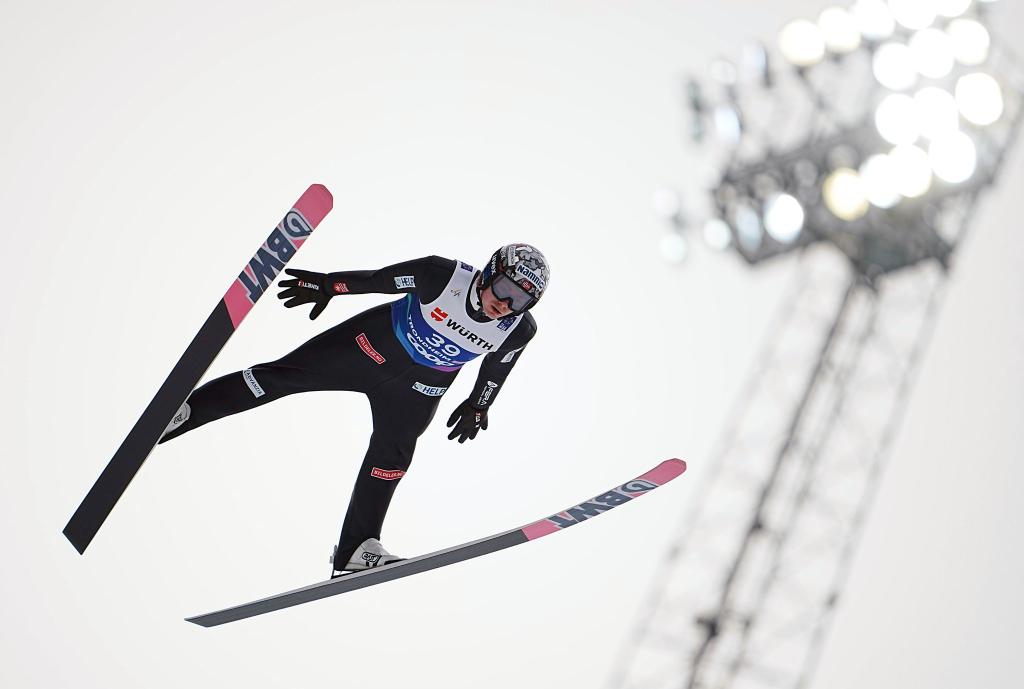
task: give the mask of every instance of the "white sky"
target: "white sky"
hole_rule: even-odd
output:
[[[731,258],[700,254],[682,270],[661,264],[649,195],[663,183],[693,189],[697,174],[684,140],[679,79],[719,55],[738,55],[745,38],[770,38],[787,18],[816,15],[823,2],[343,2],[206,2],[29,2],[4,8],[0,51],[0,199],[10,260],[0,353],[7,364],[2,412],[0,685],[16,687],[295,687],[330,682],[395,687],[561,686],[604,681],[676,523],[700,486],[702,469],[786,282],[786,264],[751,273]],[[369,410],[358,395],[318,393],[289,399],[208,427],[155,451],[84,558],[64,540],[60,529],[245,259],[308,183],[323,182],[334,192],[336,207],[293,263],[311,269],[359,269],[435,252],[479,264],[501,243],[536,242],[554,263],[552,290],[535,312],[541,329],[493,411],[490,430],[463,447],[446,440],[442,421],[472,385],[475,365],[460,378],[420,445],[385,526],[385,544],[394,552],[413,555],[516,527],[588,497],[676,455],[688,460],[691,470],[680,480],[583,528],[469,563],[212,631],[185,624],[181,618],[322,579],[369,432]],[[816,688],[1007,686],[1019,664],[1024,570],[1016,527],[1024,518],[1018,487],[1024,479],[1015,432],[1024,409],[1024,249],[1016,203],[1024,172],[1018,147],[997,189],[988,195],[966,246],[821,663]],[[255,309],[210,371],[213,376],[271,359],[384,297],[339,298],[315,324],[268,298]],[[1024,8],[1009,2],[998,8],[1003,36],[1024,29]]]

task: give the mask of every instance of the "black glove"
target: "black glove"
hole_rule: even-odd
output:
[[[282,280],[279,286],[282,290],[278,295],[278,299],[287,300],[283,306],[290,308],[308,303],[315,304],[309,315],[311,320],[316,318],[324,311],[329,301],[336,294],[329,288],[326,274],[301,270],[286,269],[286,273],[296,279]]]
[[[451,440],[459,436],[459,444],[463,443],[468,439],[474,439],[480,430],[486,430],[488,426],[487,417],[487,409],[480,409],[473,407],[467,399],[454,410],[447,423],[448,428],[455,426],[447,438]]]

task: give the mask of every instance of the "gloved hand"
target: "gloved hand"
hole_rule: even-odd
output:
[[[283,306],[290,308],[312,302],[314,305],[309,315],[310,319],[316,319],[324,310],[335,293],[328,288],[326,274],[301,270],[286,269],[286,273],[296,279],[282,280],[279,286],[282,290],[278,295],[278,299],[287,299]]]
[[[467,399],[456,408],[448,420],[447,427],[454,427],[447,439],[453,440],[459,435],[459,444],[463,443],[468,439],[474,439],[480,430],[486,430],[488,426],[487,417],[487,409],[480,409],[473,407]]]

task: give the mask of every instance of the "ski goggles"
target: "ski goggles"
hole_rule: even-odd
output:
[[[492,292],[497,300],[506,302],[512,311],[516,313],[524,311],[534,304],[538,300],[525,290],[513,280],[502,273],[495,276],[491,284]]]

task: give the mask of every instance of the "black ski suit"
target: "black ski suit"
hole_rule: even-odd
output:
[[[461,346],[487,350],[469,401],[475,408],[489,408],[523,349],[536,332],[536,322],[528,312],[508,321],[504,341],[494,345],[473,333],[474,328],[495,330],[496,322],[479,316],[469,300],[475,300],[475,290],[460,288],[468,280],[476,280],[477,273],[467,264],[431,255],[373,271],[347,271],[328,274],[338,293],[412,294],[396,302],[373,307],[325,331],[278,360],[220,377],[196,389],[189,397],[190,416],[186,422],[163,437],[161,443],[220,418],[235,414],[294,393],[329,390],[362,392],[369,398],[374,429],[354,487],[334,560],[339,570],[366,538],[380,538],[382,525],[396,486],[409,467],[418,437],[424,432],[436,412],[440,400],[460,369],[432,355],[446,356],[441,349],[433,350],[440,336],[464,340]],[[417,319],[415,349],[410,346],[408,332],[400,318],[410,310]],[[425,322],[415,311],[446,297],[449,307],[426,312],[432,319]],[[451,313],[454,300],[464,302],[463,313]],[[476,355],[463,351],[462,360]],[[448,351],[462,347],[446,343]]]

